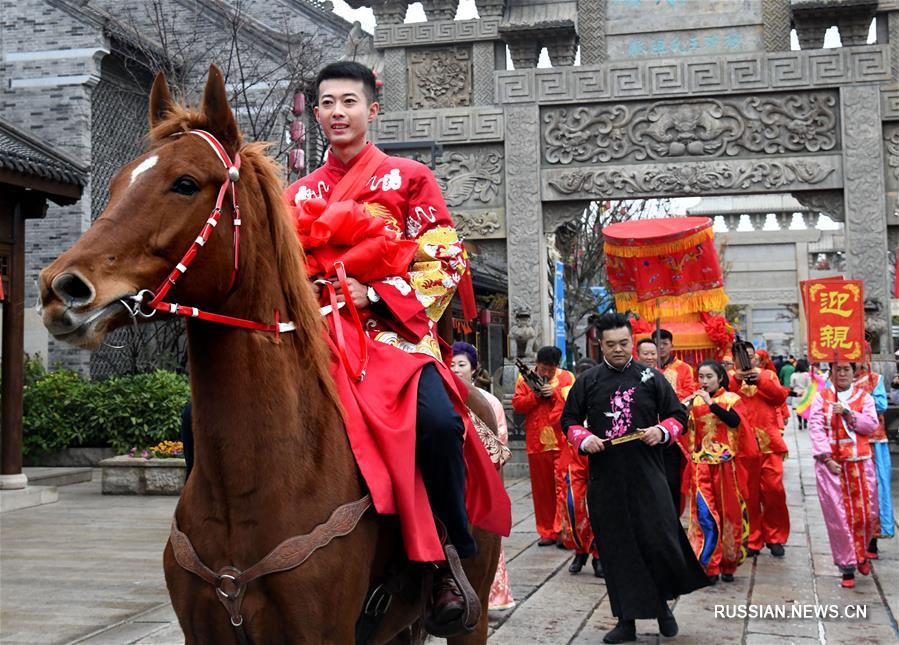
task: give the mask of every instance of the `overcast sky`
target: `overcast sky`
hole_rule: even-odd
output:
[[[366,31],[373,32],[375,23],[372,11],[366,8],[353,10],[342,0],[333,0],[335,13],[351,22],[358,20]],[[478,17],[474,0],[460,0],[456,19],[470,19]],[[420,1],[409,6],[405,22],[420,22],[426,20]],[[826,32],[824,47],[829,48],[841,46],[837,28],[833,27]],[[792,34],[792,49],[799,50],[798,41],[794,30]],[[549,66],[548,58],[544,53],[541,59],[541,67]],[[872,24],[868,42],[874,42],[874,24]]]

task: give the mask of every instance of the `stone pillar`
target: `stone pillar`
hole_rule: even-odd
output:
[[[539,183],[540,179],[539,118],[538,107],[534,104],[505,107],[505,184],[507,227],[508,280],[510,321],[515,311],[525,309],[531,313],[531,322],[537,330],[536,346],[547,343],[552,330],[548,322],[549,308],[545,241]]]
[[[888,255],[886,234],[885,189],[881,125],[879,86],[874,84],[844,86],[841,90],[840,112],[842,119],[846,257],[849,278],[864,280],[866,301],[874,301],[879,307],[879,311],[866,313],[869,329],[875,329],[880,339],[880,350],[875,360],[892,360],[892,341],[890,331],[890,293],[887,270]]]
[[[405,111],[407,103],[407,75],[406,52],[405,48],[389,48],[384,50],[384,67],[380,77],[384,84],[382,91],[383,97],[382,107],[386,112]]]
[[[790,0],[762,0],[762,12],[764,45],[767,52],[791,51],[790,37]]]
[[[890,61],[891,75],[894,81],[899,79],[899,11],[895,11],[888,14],[887,15],[888,42],[890,50]],[[881,23],[880,18],[877,23]]]
[[[580,65],[598,65],[604,63],[607,57],[605,34],[606,9],[608,0],[578,0],[577,4],[578,26],[578,32],[580,43]]]

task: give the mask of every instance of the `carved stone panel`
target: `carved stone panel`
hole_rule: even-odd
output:
[[[880,120],[879,87],[871,84],[841,88],[841,111],[850,117],[843,120],[844,163],[845,169],[846,255],[850,277],[865,280],[866,311],[870,300],[871,310],[866,312],[869,331],[875,331],[877,337],[871,344],[880,361],[892,356],[889,310],[890,296],[886,267],[888,262],[886,239],[885,194],[882,152],[883,133]]]
[[[717,160],[696,162],[637,164],[618,166],[595,166],[560,169],[550,168],[543,171],[543,199],[549,201],[580,199],[676,196],[802,190],[840,188],[842,177],[840,156],[816,156],[812,157],[790,157],[775,159]]]
[[[505,209],[500,208],[477,210],[459,210],[450,208],[451,212],[458,233],[464,239],[501,239],[506,237]]]
[[[816,213],[820,212],[825,214],[832,219],[840,222],[844,221],[844,208],[842,191],[836,190],[812,190],[792,193],[792,196],[804,206]]]
[[[899,194],[899,123],[885,123],[883,133],[884,146],[885,180],[887,207],[887,212],[890,216],[891,223],[896,223],[896,219],[899,218],[899,203],[897,203],[897,194]]]
[[[828,152],[839,148],[837,95],[831,91],[756,96],[654,101],[650,103],[614,103],[591,106],[545,108],[542,114],[542,141],[544,162],[548,164],[595,163],[613,160],[630,161],[658,160],[681,157],[725,157]]]
[[[472,53],[470,47],[447,47],[449,48],[408,50],[408,104],[411,109],[448,108],[472,105]]]
[[[405,49],[392,49],[384,51],[384,65],[381,74],[381,79],[384,84],[382,91],[383,98],[382,105],[386,112],[398,112],[406,109],[407,91],[407,80],[405,72]]]
[[[502,184],[503,180],[503,158],[501,150],[481,149],[466,149],[445,152],[435,165],[434,173],[447,204],[451,209],[464,206],[482,207],[489,206],[500,207],[503,202]]]

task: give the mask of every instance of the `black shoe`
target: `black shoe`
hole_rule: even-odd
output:
[[[568,550],[562,540],[558,540],[556,543],[556,547],[559,549],[564,550]]]
[[[873,554],[878,554],[878,540],[876,537],[871,539],[870,543],[869,543],[867,551]]]
[[[760,550],[756,549],[747,549],[746,554],[747,557],[755,557],[759,555],[760,554]]]
[[[658,618],[659,631],[662,636],[669,637],[673,637],[677,635],[679,630],[678,625],[667,603],[665,603],[665,608]]]
[[[635,620],[619,620],[615,628],[604,635],[603,642],[611,644],[635,641],[636,637]]]
[[[463,596],[456,582],[447,569],[435,574],[435,581],[432,591],[430,621],[436,624],[443,625],[452,623],[461,617],[465,608]]]
[[[538,540],[537,545],[539,547],[544,547],[551,546],[556,544],[556,540],[549,538],[542,538]]]
[[[731,573],[722,573],[721,576],[721,580],[724,582],[734,582],[734,575]]]
[[[604,578],[604,572],[600,561],[598,558],[594,557],[591,562],[594,572],[594,576],[598,578]]]
[[[772,556],[780,558],[785,556],[785,550],[783,544],[767,544],[766,546],[768,547],[772,555]]]
[[[571,574],[576,574],[580,573],[580,572],[587,562],[588,554],[576,554],[573,560],[568,569]]]
[[[710,585],[715,585],[717,584],[719,579],[719,575],[717,574],[713,574],[715,575],[708,575],[708,580]]]

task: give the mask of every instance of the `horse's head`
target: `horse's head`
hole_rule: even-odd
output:
[[[109,206],[76,244],[40,273],[40,292],[44,324],[55,337],[81,347],[96,347],[108,332],[131,320],[124,302],[145,289],[156,290],[179,262],[208,219],[229,172],[206,139],[185,134],[192,130],[210,131],[233,159],[241,145],[241,135],[228,101],[222,73],[212,65],[199,112],[192,112],[174,103],[162,74],[155,79],[149,102],[150,131],[148,151],[122,168],[111,182]],[[219,306],[227,294],[234,269],[233,224],[230,198],[225,198],[220,219],[189,271],[168,296],[174,301],[202,308]],[[259,180],[250,172],[237,183],[242,201],[259,197]]]

